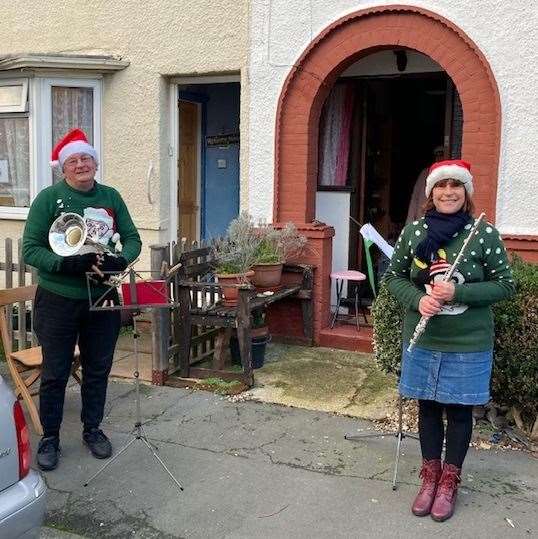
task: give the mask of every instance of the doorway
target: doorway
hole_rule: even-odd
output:
[[[208,82],[202,77],[198,83],[178,84],[177,119],[178,124],[177,158],[177,240],[184,240],[189,244],[205,239],[217,238],[225,234],[229,224],[239,213],[239,150],[240,86],[239,82],[230,81],[230,77],[223,77],[221,82]]]
[[[436,160],[460,157],[463,120],[461,105],[453,84],[444,71],[392,76],[374,76],[339,79],[327,100],[320,118],[320,134],[318,186],[318,204],[327,206],[329,198],[340,198],[339,208],[349,208],[349,219],[325,216],[328,223],[336,227],[335,243],[346,253],[335,253],[340,265],[347,258],[347,267],[368,273],[362,238],[359,231],[361,224],[370,223],[390,244],[394,244],[407,221],[412,196],[418,193],[425,179],[426,170],[435,159],[433,151],[437,150]],[[343,154],[347,160],[342,174],[342,163],[335,163],[337,185],[330,185],[332,176],[323,178],[327,157],[327,141],[324,135],[331,112],[327,110],[337,93],[341,95],[342,117],[349,117],[347,129],[348,145],[347,156],[341,152],[345,145],[341,139],[337,145],[340,159]],[[388,259],[376,249],[372,250],[376,290],[380,278],[388,265]],[[364,297],[373,297],[371,287],[364,287]],[[337,127],[341,134],[346,128],[345,118]]]

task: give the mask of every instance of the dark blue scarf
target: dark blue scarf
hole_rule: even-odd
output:
[[[428,226],[426,238],[417,245],[415,256],[421,261],[429,265],[433,257],[442,246],[446,245],[453,237],[456,232],[460,232],[471,220],[471,216],[468,213],[461,210],[453,214],[447,214],[441,213],[434,209],[425,212],[425,221]]]

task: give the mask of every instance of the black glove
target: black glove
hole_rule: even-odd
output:
[[[104,272],[114,272],[118,273],[122,271],[127,267],[128,263],[124,257],[120,256],[113,256],[108,254],[104,254],[102,263],[99,265],[99,269]],[[107,277],[112,274],[106,274]]]
[[[60,266],[60,272],[73,275],[82,275],[88,272],[93,271],[92,266],[97,264],[97,253],[87,253],[82,255],[76,255],[64,257]]]

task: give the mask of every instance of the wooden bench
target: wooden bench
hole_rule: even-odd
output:
[[[239,289],[239,297],[237,306],[229,307],[223,306],[221,301],[222,295],[220,285],[214,281],[209,248],[203,248],[183,253],[180,258],[181,269],[175,284],[176,288],[175,293],[179,306],[173,324],[173,338],[179,357],[179,373],[181,377],[192,378],[217,377],[228,380],[237,379],[250,386],[254,383],[251,353],[251,334],[252,314],[257,310],[270,308],[271,305],[286,298],[292,298],[301,301],[305,339],[311,344],[313,340],[313,305],[312,301],[313,273],[313,266],[285,264],[282,274],[295,277],[292,281],[270,295],[259,293],[252,285],[236,285]],[[196,366],[191,359],[192,334],[194,325],[212,329],[195,337],[197,339],[213,337],[215,343],[214,348],[199,360],[206,359],[213,352],[214,359],[212,368]],[[242,372],[237,373],[223,370],[222,354],[232,329],[236,329],[241,358]]]

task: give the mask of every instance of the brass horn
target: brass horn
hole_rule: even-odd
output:
[[[79,252],[85,244],[87,239],[87,226],[83,218],[79,215],[75,213],[64,213],[57,218],[50,227],[48,237],[50,246],[55,253],[61,256],[69,256],[77,254],[83,254]]]

